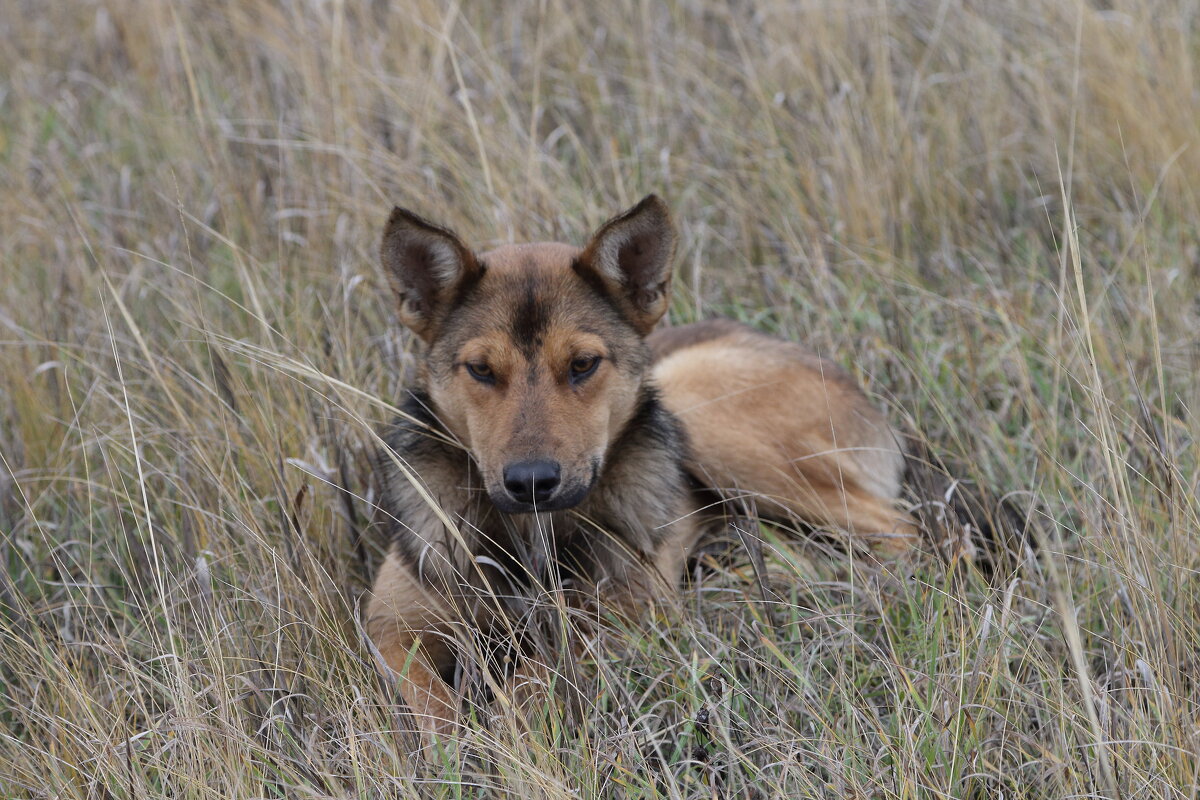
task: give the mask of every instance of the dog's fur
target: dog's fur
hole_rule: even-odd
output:
[[[446,733],[460,717],[460,698],[450,684],[454,657],[448,641],[458,626],[486,629],[505,625],[505,599],[542,584],[574,587],[573,595],[619,611],[671,596],[708,521],[701,492],[748,501],[765,519],[796,520],[843,532],[881,557],[902,556],[918,541],[914,520],[896,507],[905,457],[889,424],[842,370],[799,346],[721,319],[652,332],[669,305],[674,233],[665,203],[652,195],[601,227],[582,250],[559,243],[508,245],[477,255],[452,233],[399,208],[389,218],[381,249],[383,265],[398,296],[401,319],[425,344],[419,376],[381,457],[384,508],[394,521],[392,542],[367,608],[367,629],[387,666],[399,675],[402,696],[426,733]]]

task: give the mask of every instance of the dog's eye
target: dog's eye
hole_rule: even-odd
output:
[[[585,356],[575,358],[570,365],[570,378],[574,381],[578,381],[591,375],[597,368],[601,360],[599,356]]]
[[[476,363],[465,363],[466,368],[471,377],[480,382],[491,384],[495,382],[495,376],[490,366],[485,363],[480,362]]]

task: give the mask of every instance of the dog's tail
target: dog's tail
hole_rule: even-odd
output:
[[[923,442],[910,439],[908,443],[904,484],[904,496],[929,541],[948,560],[967,559],[973,561],[987,575],[1007,573],[1030,557],[1036,549],[1035,522],[1038,517],[1031,495],[1022,494],[997,495],[985,487],[962,477],[963,471],[952,468]]]

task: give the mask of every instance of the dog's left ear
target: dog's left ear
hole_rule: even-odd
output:
[[[621,301],[639,333],[648,334],[666,311],[669,304],[673,258],[676,238],[668,207],[658,196],[651,194],[630,209],[608,221],[597,230],[580,256],[580,263],[600,277],[613,295]]]

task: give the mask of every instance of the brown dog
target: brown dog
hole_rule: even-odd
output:
[[[401,320],[425,343],[419,377],[382,453],[383,507],[394,521],[392,543],[369,601],[367,629],[388,667],[401,676],[401,694],[425,731],[444,734],[460,716],[460,699],[452,686],[454,630],[504,628],[506,598],[552,583],[613,608],[630,608],[673,592],[705,526],[698,490],[752,500],[759,514],[775,520],[795,519],[847,533],[882,556],[901,556],[917,542],[914,520],[896,507],[905,458],[891,427],[843,371],[792,343],[764,335],[725,319],[651,332],[668,307],[675,236],[666,205],[651,195],[598,230],[583,249],[553,243],[510,245],[477,255],[452,233],[395,208],[384,232],[381,260],[399,298]]]

